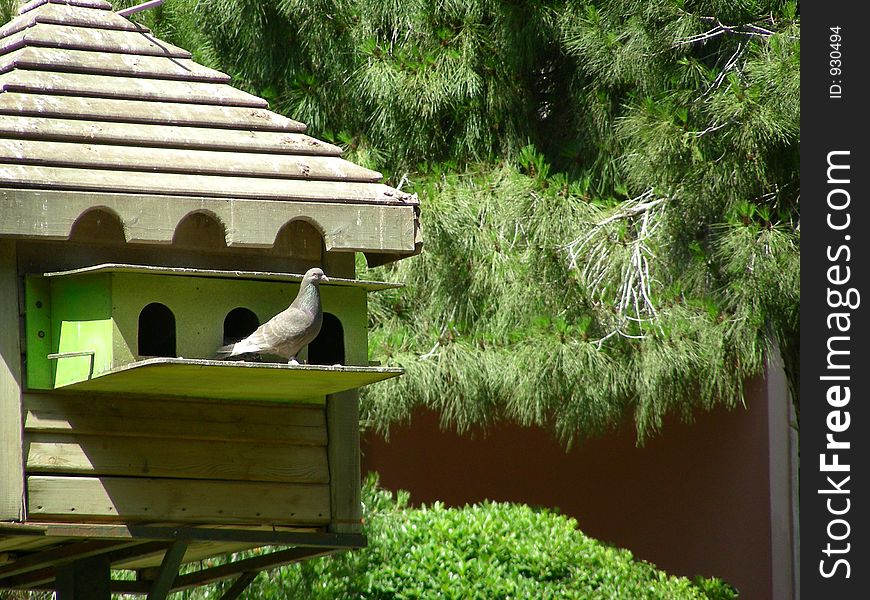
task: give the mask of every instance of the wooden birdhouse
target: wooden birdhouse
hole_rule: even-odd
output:
[[[363,252],[370,264],[384,264],[421,251],[418,198],[380,183],[380,174],[342,159],[340,148],[305,135],[305,125],[269,111],[266,101],[230,86],[228,76],[195,63],[188,52],[158,39],[99,0],[33,0],[0,31],[0,588],[57,589],[63,598],[108,598],[109,592],[141,593],[157,599],[171,592],[234,576],[239,591],[261,570],[366,544],[360,532],[358,388],[401,374],[401,370],[370,365],[367,350],[367,296],[393,284],[355,279],[355,254]],[[241,339],[292,302],[306,269],[317,266],[329,276],[320,286],[324,319],[319,335],[301,354],[303,365],[272,360],[216,361],[216,348]],[[283,549],[178,576],[180,564],[232,552],[281,545]],[[135,570],[134,580],[111,581],[110,568]]]

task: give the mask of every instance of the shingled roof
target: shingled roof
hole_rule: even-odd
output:
[[[306,215],[303,203],[328,203],[336,216],[343,206],[350,221],[312,218],[322,228],[328,248],[408,254],[419,248],[416,197],[380,183],[381,174],[342,159],[340,148],[304,134],[305,125],[268,110],[268,102],[231,86],[229,76],[193,62],[189,52],[153,37],[148,29],[115,13],[105,0],[35,0],[21,7],[19,16],[0,29],[0,210],[14,216],[0,219],[0,235],[26,234],[62,237],[89,202],[112,209],[123,221],[130,241],[151,241],[140,236],[167,234],[143,232],[141,216],[158,205],[174,206],[179,218],[200,206],[224,221],[229,243],[262,247],[274,240],[274,229],[290,218]],[[364,218],[385,218],[363,207],[397,208],[402,213],[390,213],[398,239],[374,243],[370,230],[355,241],[350,222]],[[30,198],[51,202],[67,216],[29,230],[20,206]],[[257,207],[243,201],[267,202],[276,225],[264,227],[260,216],[258,230],[247,232],[237,224],[240,214],[253,215]],[[125,215],[125,197],[149,198],[137,214]]]

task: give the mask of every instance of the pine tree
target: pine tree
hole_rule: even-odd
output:
[[[426,244],[424,254],[361,275],[405,282],[405,289],[375,294],[371,303],[371,358],[406,367],[406,376],[368,389],[364,397],[365,420],[383,431],[421,405],[440,411],[444,422],[461,430],[503,419],[552,427],[565,442],[611,429],[633,415],[640,439],[658,430],[666,413],[690,419],[697,409],[741,405],[745,380],[762,372],[767,358],[780,355],[798,408],[799,292],[799,14],[795,2],[752,0],[628,0],[505,2],[497,0],[168,0],[163,7],[135,15],[164,39],[193,50],[196,60],[232,74],[235,84],[270,100],[273,108],[308,123],[311,134],[343,145],[348,158],[388,173],[389,181],[421,196]]]

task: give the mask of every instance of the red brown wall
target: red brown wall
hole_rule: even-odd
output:
[[[438,499],[453,507],[486,499],[560,508],[562,513],[575,517],[584,533],[624,548],[674,574],[718,576],[739,588],[743,600],[772,598],[767,404],[764,385],[760,382],[749,386],[747,409],[719,410],[698,415],[693,425],[667,421],[661,434],[638,449],[633,428],[585,443],[567,453],[551,435],[540,429],[501,425],[487,433],[462,436],[439,428],[437,415],[423,411],[415,415],[410,426],[393,428],[389,443],[371,433],[363,441],[363,471],[378,471],[384,488],[409,490],[414,503],[430,503]]]

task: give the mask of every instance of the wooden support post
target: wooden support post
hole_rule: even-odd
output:
[[[157,575],[147,596],[147,600],[165,600],[173,585],[178,574],[178,570],[188,545],[187,541],[175,541],[169,548],[165,554]]]
[[[0,520],[23,520],[25,515],[24,492],[24,478],[22,452],[21,368],[21,354],[19,342],[19,299],[15,241],[0,239]]]
[[[82,559],[66,564],[57,567],[56,584],[57,600],[110,600],[110,564],[108,556],[104,554]]]
[[[360,489],[361,485],[359,447],[359,422],[358,391],[351,390],[327,396],[327,410],[328,455],[330,476],[331,514],[329,530],[336,533],[359,533],[361,529],[361,508]]]
[[[360,444],[359,427],[359,390],[350,390],[326,396],[327,432],[328,439],[327,446],[330,480],[330,494],[331,514],[329,530],[335,533],[360,533],[362,517],[360,492],[361,484],[359,448]],[[324,266],[329,274],[350,278],[355,278],[355,266],[353,253],[326,252]]]
[[[221,596],[220,600],[236,600],[241,594],[254,580],[260,572],[256,571],[254,572],[246,572],[239,576],[230,588]]]

